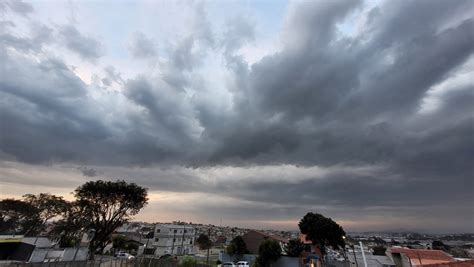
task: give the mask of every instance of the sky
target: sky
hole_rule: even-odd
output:
[[[40,1],[0,0],[0,196],[18,198],[27,193],[49,192],[72,199],[71,192],[85,181],[122,179],[149,188],[149,205],[136,216],[136,220],[155,222],[176,220],[265,229],[297,229],[297,221],[308,212],[317,212],[334,219],[348,231],[412,230],[430,232],[474,232],[474,4],[473,0],[327,1],[178,1]]]

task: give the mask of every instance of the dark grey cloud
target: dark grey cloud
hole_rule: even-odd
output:
[[[45,44],[51,41],[53,33],[53,30],[44,24],[40,23],[31,24],[30,35],[29,37],[17,36],[13,34],[16,26],[14,22],[8,21],[3,21],[0,26],[0,41],[3,47],[10,47],[20,51],[28,53],[33,52],[40,52],[44,44]]]
[[[34,11],[34,9],[32,5],[21,0],[5,0],[1,2],[0,3],[0,10],[1,10],[5,11],[7,8],[13,11],[14,12],[24,16],[26,16]]]
[[[117,68],[105,67],[102,85],[122,85],[121,91],[112,93],[84,84],[62,60],[44,53],[41,44],[49,41],[50,30],[43,28],[43,33],[29,38],[2,31],[0,57],[5,64],[0,77],[0,121],[2,129],[0,139],[0,157],[35,164],[57,162],[94,166],[88,174],[115,175],[113,168],[119,165],[137,168],[125,175],[130,179],[155,189],[176,192],[200,192],[230,197],[250,203],[228,207],[257,219],[265,219],[257,213],[272,215],[263,208],[273,203],[281,203],[278,214],[287,219],[307,209],[324,207],[336,216],[347,216],[347,210],[372,209],[368,213],[385,212],[416,217],[417,212],[425,212],[429,219],[437,216],[424,210],[428,207],[449,205],[458,207],[453,214],[462,217],[459,227],[469,228],[465,214],[472,214],[474,210],[464,203],[472,203],[474,142],[473,115],[474,100],[472,79],[461,78],[463,70],[471,73],[474,60],[474,17],[457,16],[472,7],[472,1],[389,1],[368,12],[367,19],[355,30],[345,24],[350,16],[364,9],[364,3],[356,1],[323,1],[293,4],[282,32],[282,48],[250,66],[239,53],[239,49],[256,38],[253,23],[243,18],[230,20],[219,39],[210,24],[201,5],[196,10],[193,32],[184,35],[169,51],[167,60],[158,64],[159,74],[145,74],[124,80]],[[375,169],[366,173],[351,171],[328,171],[324,175],[290,176],[285,180],[263,173],[261,177],[243,177],[233,180],[221,178],[210,181],[191,172],[169,172],[157,177],[143,170],[143,166],[192,166],[197,171],[212,167],[238,166],[243,169],[267,165],[274,166],[320,166],[325,168],[364,167]],[[218,86],[231,95],[230,106],[218,105],[221,100],[207,91],[207,80],[197,72],[210,52],[221,53],[230,78]],[[99,41],[83,35],[72,25],[59,28],[59,33],[68,48],[88,60],[97,59],[103,53]],[[132,41],[130,51],[134,57],[155,57],[155,42],[140,33]],[[108,102],[92,97],[90,91],[107,97]],[[348,28],[356,32],[340,34]],[[38,61],[27,54],[40,55]],[[424,105],[431,105],[425,112]]]
[[[157,54],[156,50],[157,46],[154,40],[149,38],[144,34],[141,32],[135,32],[132,37],[129,46],[129,50],[132,56],[136,58],[146,58],[144,59],[155,57]]]
[[[80,56],[87,60],[95,60],[101,57],[104,53],[104,49],[101,43],[96,39],[92,37],[83,35],[74,25],[66,25],[62,26],[58,29],[59,35],[62,40],[67,48],[73,52],[77,53]]]
[[[111,86],[112,84],[112,82],[114,82],[121,85],[122,83],[123,85],[124,81],[121,75],[121,73],[116,70],[113,66],[110,65],[104,68],[105,76],[101,81],[106,86]]]
[[[79,167],[78,168],[78,169],[84,176],[89,177],[96,177],[98,175],[98,171],[97,170],[93,168],[90,168],[83,166]]]

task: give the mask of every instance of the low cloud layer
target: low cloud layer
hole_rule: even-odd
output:
[[[0,32],[0,58],[3,63],[0,78],[0,137],[1,181],[4,186],[39,184],[55,186],[54,178],[35,181],[31,170],[54,171],[68,165],[64,176],[72,175],[79,182],[92,178],[121,178],[136,182],[164,195],[182,196],[192,202],[204,195],[227,199],[229,205],[216,206],[214,202],[196,202],[194,211],[182,210],[194,220],[212,217],[236,220],[231,214],[239,214],[249,220],[241,225],[276,225],[297,220],[307,211],[321,211],[358,230],[395,228],[401,221],[387,216],[406,218],[403,228],[439,231],[472,231],[473,200],[474,96],[474,8],[471,1],[388,1],[375,5],[369,2],[349,1],[289,3],[276,41],[280,45],[250,64],[244,52],[258,45],[261,35],[260,18],[240,14],[220,20],[204,3],[182,7],[190,22],[165,37],[139,28],[123,33],[122,50],[117,50],[116,35],[93,38],[102,34],[66,22],[62,24],[34,18],[34,5],[21,2],[22,8],[8,2],[0,7],[7,15]],[[160,204],[158,200],[141,216],[151,221]],[[446,213],[457,220],[444,220]],[[125,66],[119,64],[128,57]]]

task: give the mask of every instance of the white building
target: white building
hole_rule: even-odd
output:
[[[153,247],[155,247],[155,255],[159,256],[167,254],[176,255],[194,254],[194,246],[196,230],[192,226],[188,225],[160,224],[155,225],[155,231],[153,243]]]

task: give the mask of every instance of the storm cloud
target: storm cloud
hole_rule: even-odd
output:
[[[7,184],[32,184],[31,179],[10,170],[41,168],[44,172],[66,166],[88,178],[126,179],[166,194],[182,194],[191,200],[206,195],[224,199],[220,208],[206,201],[195,202],[194,212],[184,208],[183,213],[204,214],[236,220],[230,213],[249,218],[245,225],[263,225],[267,222],[295,221],[307,211],[319,210],[359,229],[394,227],[400,223],[394,219],[384,224],[382,214],[407,218],[405,228],[419,229],[418,224],[437,231],[472,231],[474,209],[467,203],[473,203],[474,147],[474,8],[472,1],[387,1],[377,4],[360,1],[331,1],[299,2],[288,4],[278,36],[278,46],[251,63],[243,52],[258,44],[260,36],[259,18],[241,14],[229,16],[221,24],[204,2],[180,7],[188,20],[179,34],[173,32],[165,36],[140,28],[121,31],[122,39],[114,35],[98,40],[99,33],[67,23],[35,26],[29,21],[36,8],[24,2],[1,5],[12,23],[5,23],[0,36],[0,126],[1,182]],[[452,222],[432,211],[438,209],[461,219]],[[130,56],[150,61],[115,65]],[[115,58],[117,40],[122,40],[123,57]],[[83,78],[91,71],[90,77],[99,77],[100,83]],[[366,210],[367,217],[362,217],[356,210]],[[439,220],[440,225],[432,225],[429,220]],[[81,60],[72,58],[71,53],[77,55]],[[46,180],[43,185],[55,182]]]

